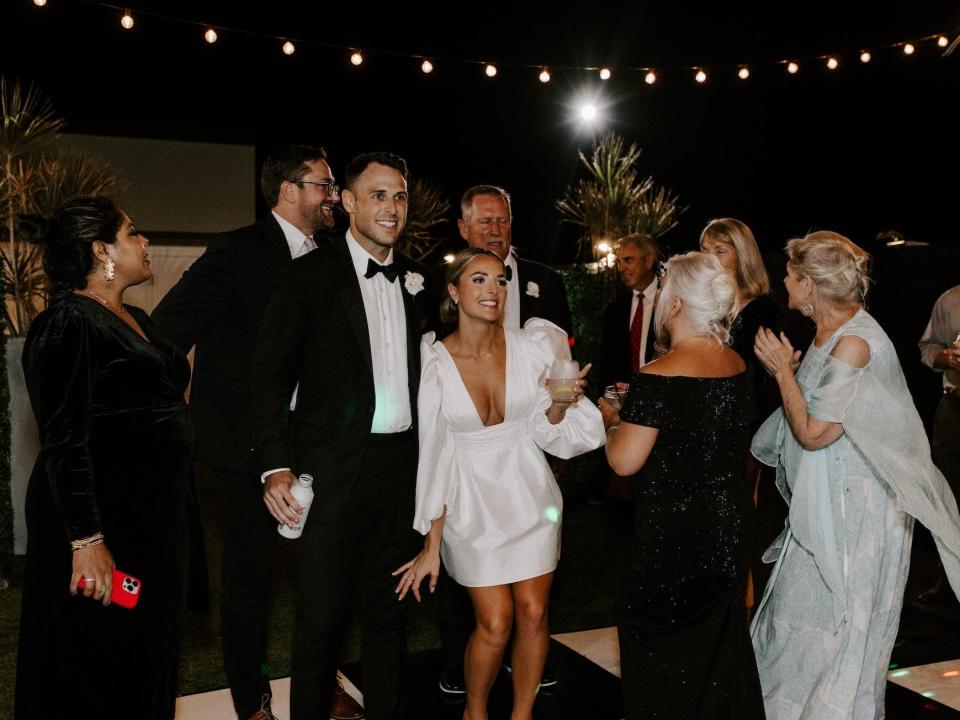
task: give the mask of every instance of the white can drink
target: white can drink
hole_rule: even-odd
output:
[[[278,523],[278,531],[281,536],[290,539],[295,539],[300,537],[310,508],[313,500],[314,495],[312,487],[313,481],[313,477],[308,474],[301,474],[298,479],[297,483],[291,488],[291,493],[301,506],[302,510],[299,520],[292,528],[283,523]]]

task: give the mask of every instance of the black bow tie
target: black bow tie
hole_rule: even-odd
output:
[[[368,266],[364,278],[369,279],[375,277],[378,273],[382,273],[386,279],[392,283],[395,281],[399,274],[399,269],[396,263],[392,263],[387,265],[382,265],[376,262],[372,259],[368,259]]]
[[[508,265],[505,265],[505,274],[507,282],[511,282],[513,274],[512,267]]]

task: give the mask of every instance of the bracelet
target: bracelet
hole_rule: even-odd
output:
[[[88,537],[70,541],[70,544],[73,551],[81,550],[101,544],[105,541],[102,532],[97,532],[97,533]]]

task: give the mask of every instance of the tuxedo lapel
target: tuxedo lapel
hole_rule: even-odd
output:
[[[420,366],[419,347],[421,332],[421,327],[419,311],[413,294],[406,289],[406,277],[409,272],[417,272],[405,256],[395,251],[394,257],[400,271],[397,281],[400,285],[406,321],[407,349],[408,380],[411,391],[411,402],[414,409],[419,382]]]
[[[271,276],[291,261],[289,246],[281,228],[275,217],[271,213],[259,223],[265,239],[265,255],[269,267],[264,269],[268,270]]]
[[[337,292],[357,341],[359,348],[372,378],[372,358],[369,331],[361,292],[352,259],[344,236],[334,246],[335,255],[339,270],[336,274]]]

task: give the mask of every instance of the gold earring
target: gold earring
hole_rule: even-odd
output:
[[[104,262],[104,275],[107,282],[113,281],[115,277],[115,264],[109,256]]]

